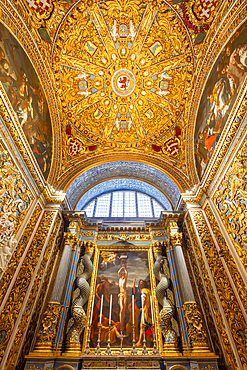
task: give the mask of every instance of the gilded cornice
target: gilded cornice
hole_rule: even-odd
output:
[[[246,8],[246,1],[239,0],[231,7],[231,2],[225,3],[221,11],[211,27],[204,43],[204,46],[198,60],[193,82],[193,92],[191,98],[186,108],[187,120],[189,123],[187,127],[185,139],[186,146],[185,153],[187,160],[187,170],[190,177],[190,181],[195,184],[199,181],[195,164],[194,153],[194,135],[197,113],[199,107],[199,103],[208,77],[220,52],[226,43],[233,34],[235,29],[239,27],[243,23],[246,18],[247,11]],[[234,106],[225,126],[218,144],[219,148],[225,139],[224,135],[229,128],[229,123],[234,115]],[[209,176],[207,179],[207,183],[211,183],[214,177],[216,169],[212,171],[209,167],[204,175],[204,179]],[[244,88],[243,86],[235,103],[235,107],[239,104],[240,98]],[[222,14],[228,10],[228,12],[222,20]],[[217,162],[222,161],[222,158],[218,158]],[[216,154],[216,150],[212,160],[213,161]],[[237,131],[235,126],[234,132]],[[221,156],[220,152],[217,157]],[[229,142],[230,147],[231,142]]]
[[[55,92],[53,87],[54,79],[47,54],[46,50],[35,28],[33,23],[27,13],[24,6],[20,1],[16,1],[13,7],[13,1],[9,2],[0,2],[0,20],[4,25],[16,38],[25,51],[32,63],[32,64],[38,75],[48,103],[53,131],[53,145],[52,168],[49,175],[48,180],[49,183],[53,184],[59,172],[61,160],[60,161],[61,149],[61,134],[59,108],[58,102],[56,98]],[[49,198],[49,191],[44,190],[45,198]],[[24,137],[25,145],[28,143]],[[19,122],[17,124],[20,130]]]

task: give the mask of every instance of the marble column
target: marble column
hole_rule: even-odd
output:
[[[59,346],[61,339],[62,329],[66,315],[66,302],[68,295],[70,298],[71,284],[71,279],[74,273],[75,267],[77,264],[79,253],[79,240],[77,234],[78,227],[77,223],[73,221],[70,224],[66,233],[64,233],[63,244],[63,250],[50,298],[43,315],[42,321],[38,332],[35,349],[35,352],[52,352]]]
[[[172,253],[179,288],[179,292],[181,299],[182,303],[183,315],[183,319],[185,320],[186,330],[188,337],[188,342],[190,349],[193,353],[204,352],[210,352],[208,345],[206,330],[205,331],[202,316],[197,303],[195,299],[191,283],[188,272],[183,253],[182,248],[182,233],[179,233],[176,225],[173,222],[170,226],[169,241],[170,239],[170,246]]]

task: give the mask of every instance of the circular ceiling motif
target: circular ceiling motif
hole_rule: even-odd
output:
[[[163,138],[167,140],[172,138],[171,133],[179,123],[184,107],[192,76],[192,53],[190,41],[183,23],[179,17],[165,1],[158,1],[155,8],[152,3],[135,0],[106,0],[94,3],[91,8],[86,9],[85,5],[82,1],[71,12],[64,22],[57,37],[57,42],[53,59],[57,91],[62,103],[63,111],[66,117],[66,133],[76,138],[86,145],[96,144],[105,147],[124,147],[141,148]]]
[[[135,77],[132,72],[126,69],[121,69],[116,71],[112,77],[112,87],[115,93],[120,96],[127,96],[131,94],[134,91],[135,87]]]

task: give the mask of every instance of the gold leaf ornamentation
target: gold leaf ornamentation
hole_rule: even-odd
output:
[[[238,152],[226,174],[218,187],[213,200],[221,217],[223,223],[244,266],[247,272],[247,254],[246,250],[247,244],[247,240],[246,236],[247,232],[247,206],[245,201],[247,196],[247,182],[246,178],[247,174],[247,145],[246,142]]]
[[[191,213],[192,214],[204,251],[217,291],[226,319],[230,328],[231,334],[234,341],[241,361],[244,367],[247,367],[246,350],[243,337],[244,334],[247,330],[247,325],[243,316],[234,292],[231,285],[226,272],[223,266],[218,253],[215,247],[214,243],[202,212],[196,211]]]
[[[41,253],[48,233],[55,214],[55,212],[46,211],[43,215],[42,219],[32,241],[27,254],[20,269],[13,286],[10,294],[1,313],[0,320],[0,331],[7,333],[4,340],[0,345],[0,359],[2,359],[6,346],[10,338],[11,333],[14,327],[24,300],[25,296],[33,275]]]
[[[196,302],[185,302],[183,305],[183,309],[189,340],[192,346],[197,346],[208,347],[207,340],[207,335],[205,329],[204,331],[203,323],[201,315],[201,313]]]
[[[74,250],[78,244],[79,240],[77,235],[76,233],[72,233],[66,232],[68,233],[64,233],[64,243],[65,245],[69,245],[73,248],[71,249]]]
[[[172,247],[175,248],[173,247],[180,245],[181,247],[182,241],[182,233],[170,233],[170,242]]]

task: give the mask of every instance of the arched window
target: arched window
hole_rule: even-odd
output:
[[[166,207],[160,202],[156,199],[144,193],[138,191],[124,190],[119,191],[115,191],[109,192],[105,194],[100,195],[89,201],[82,209],[86,211],[87,217],[100,218],[139,218],[143,219],[152,218],[160,218],[160,212],[166,210]]]

